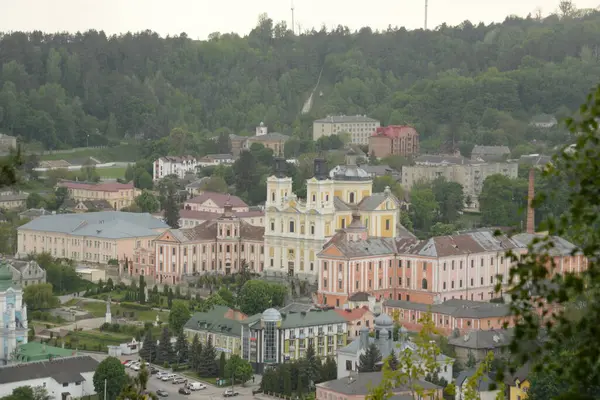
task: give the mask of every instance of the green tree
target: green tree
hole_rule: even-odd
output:
[[[143,275],[140,275],[139,279],[138,290],[138,300],[140,304],[145,304],[146,302],[146,291],[145,293],[146,285],[145,280]]]
[[[207,342],[203,347],[199,365],[198,372],[201,377],[216,377],[218,372],[218,367],[216,361],[216,351],[212,343],[212,338],[210,335]]]
[[[141,212],[148,213],[156,213],[160,208],[160,202],[151,192],[147,190],[143,190],[141,194],[135,198],[135,204],[140,208]]]
[[[164,217],[165,221],[171,228],[175,229],[179,228],[179,223],[180,215],[179,213],[180,207],[178,195],[177,179],[171,176],[167,176],[157,183],[160,196],[160,202],[164,211]]]
[[[404,192],[402,186],[390,175],[383,175],[385,176],[376,177],[373,181],[373,193],[383,193],[387,186],[391,191],[398,199],[402,200],[404,197]]]
[[[229,371],[229,374],[226,374],[226,366],[227,362],[224,351],[220,353],[219,362],[219,375],[224,378],[233,376],[231,374],[232,371]]]
[[[427,232],[433,224],[439,212],[439,206],[435,198],[435,196],[431,188],[427,187],[414,187],[411,192],[411,200],[410,215],[415,229]]]
[[[222,193],[228,193],[228,186],[226,181],[222,177],[218,176],[213,176],[202,186],[202,190],[211,192]]]
[[[198,372],[200,364],[202,353],[202,345],[199,340],[198,334],[195,334],[192,343],[190,347],[190,366],[192,370]]]
[[[393,371],[397,370],[399,362],[395,352],[392,349],[392,353],[388,356],[387,360],[389,368]]]
[[[284,303],[287,292],[283,285],[273,284],[260,280],[250,280],[245,283],[241,289],[238,296],[238,303],[242,312],[249,315],[253,315],[263,311],[268,308],[282,306]]]
[[[189,358],[189,347],[188,342],[182,330],[180,330],[178,334],[177,339],[174,350],[176,357],[176,361],[181,364],[187,362]]]
[[[320,375],[321,363],[317,356],[313,345],[309,343],[305,355],[306,364],[304,372],[306,374],[307,380],[309,384],[316,383],[321,380]]]
[[[143,340],[142,348],[140,350],[140,357],[144,360],[148,362],[148,363],[157,362],[157,351],[156,340],[153,338],[151,329],[147,329],[145,333]]]
[[[51,398],[48,393],[46,388],[39,386],[33,388],[29,386],[22,386],[14,389],[10,395],[1,398],[1,400],[50,400]]]
[[[465,202],[462,185],[455,182],[449,182],[443,177],[433,181],[431,186],[436,200],[439,206],[440,221],[446,224],[454,223],[459,217],[463,209]]]
[[[365,353],[360,355],[359,360],[359,372],[373,372],[377,370],[377,365],[382,359],[381,353],[378,348],[375,344],[370,344]]]
[[[337,379],[337,363],[333,357],[327,357],[321,367],[320,375],[320,381],[325,382]]]
[[[522,179],[512,179],[500,174],[489,176],[485,179],[479,199],[482,223],[491,226],[517,226],[524,221],[524,213],[527,203],[527,182]]]
[[[162,331],[161,337],[158,345],[156,361],[157,364],[161,365],[166,363],[170,363],[174,361],[174,354],[173,347],[171,343],[171,333],[167,327],[164,327]]]
[[[102,398],[106,395],[106,399],[115,400],[127,383],[128,379],[125,368],[118,358],[109,356],[99,364],[93,376],[93,383],[95,392]]]
[[[51,284],[45,283],[46,284],[27,285],[23,291],[23,299],[27,305],[28,309],[31,310],[49,309],[57,307],[60,303],[59,299],[53,295],[53,289]]]
[[[96,182],[100,181],[100,176],[97,171],[96,167],[91,160],[88,159],[82,166],[80,170],[79,177],[83,181],[92,182]]]
[[[227,361],[224,368],[224,372],[223,376],[228,378],[233,377],[235,381],[243,384],[244,383],[251,379],[253,375],[253,371],[252,367],[248,361],[243,359],[238,355],[234,354]]]

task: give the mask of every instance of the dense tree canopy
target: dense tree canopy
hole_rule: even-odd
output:
[[[371,115],[385,124],[412,123],[422,135],[424,151],[449,143],[518,144],[531,139],[559,141],[564,138],[558,131],[539,132],[528,125],[531,116],[541,113],[567,115],[600,74],[600,12],[589,12],[539,18],[508,17],[503,23],[489,25],[466,22],[453,28],[444,24],[431,31],[392,28],[377,33],[366,27],[354,33],[342,25],[328,32],[325,28],[294,35],[284,22],[276,23],[264,15],[248,36],[214,33],[205,41],[192,40],[185,34],[164,38],[150,31],[110,36],[94,30],[75,33],[12,32],[0,35],[0,130],[53,148],[102,144],[141,134],[151,138],[165,137],[177,126],[194,133],[183,142],[161,143],[172,152],[190,151],[192,142],[217,151],[227,143],[208,143],[202,139],[223,132],[249,134],[261,120],[273,130],[306,138],[314,118],[336,113]],[[319,96],[309,114],[299,113],[322,70]]]

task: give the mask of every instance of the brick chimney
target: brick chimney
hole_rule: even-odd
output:
[[[535,212],[532,205],[534,198],[534,189],[535,173],[535,169],[531,168],[529,172],[528,198],[527,217],[526,233],[535,234],[535,223],[534,216]]]

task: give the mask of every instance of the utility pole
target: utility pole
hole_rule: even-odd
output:
[[[104,384],[104,400],[107,400],[107,379],[105,379]]]
[[[292,33],[295,34],[295,27],[294,10],[294,2],[295,1],[291,0],[291,17]]]
[[[424,30],[427,30],[428,20],[428,0],[425,0],[425,8],[424,25]]]

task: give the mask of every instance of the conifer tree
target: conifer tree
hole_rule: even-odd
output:
[[[203,347],[199,364],[199,370],[198,372],[201,377],[217,377],[217,369],[218,369],[216,361],[216,351],[212,343],[212,339],[213,338],[209,337],[207,343]]]
[[[190,347],[190,368],[194,371],[198,372],[199,365],[202,349],[201,344],[199,340],[198,334],[195,334],[192,343]]]
[[[177,340],[175,346],[176,361],[179,363],[184,363],[188,361],[189,355],[189,349],[188,342],[182,330],[178,334]]]
[[[150,363],[156,362],[157,354],[157,350],[156,341],[153,337],[150,329],[148,329],[145,334],[140,352],[140,357],[144,360]]]
[[[157,364],[161,365],[165,363],[169,363],[173,361],[173,349],[170,341],[171,337],[169,329],[166,326],[163,330],[159,344],[157,354]]]
[[[378,364],[382,359],[381,354],[377,346],[373,343],[374,344],[370,344],[365,353],[360,355],[359,362],[359,372],[372,372],[376,371],[377,362]]]

